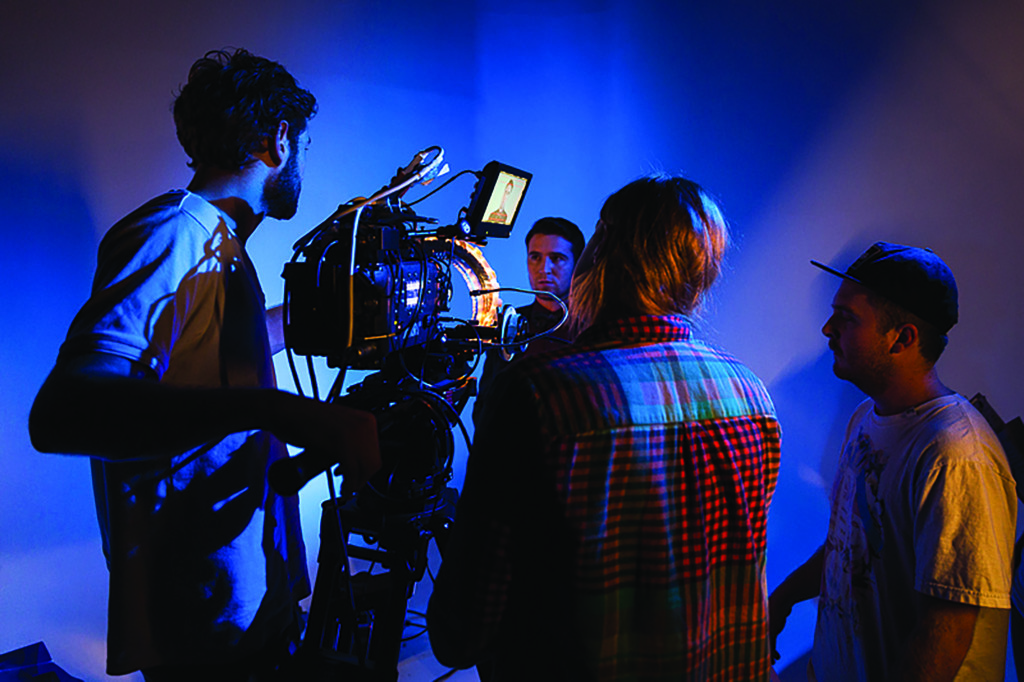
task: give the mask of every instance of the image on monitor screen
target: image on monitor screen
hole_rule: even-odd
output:
[[[505,225],[510,225],[515,216],[522,197],[526,182],[524,178],[502,171],[499,175],[484,212],[484,222]]]

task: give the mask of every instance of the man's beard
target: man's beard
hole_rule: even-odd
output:
[[[833,372],[837,378],[847,381],[853,384],[868,396],[873,397],[881,394],[890,383],[893,370],[892,363],[885,354],[876,352],[872,353],[862,351],[855,358],[839,357],[834,356]]]
[[[268,217],[284,220],[292,218],[296,214],[302,182],[298,167],[298,154],[293,152],[280,172],[268,181],[264,188],[263,197]]]

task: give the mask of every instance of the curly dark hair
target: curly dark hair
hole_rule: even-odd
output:
[[[318,108],[315,97],[308,91],[299,87],[294,77],[279,63],[254,55],[243,49],[231,51],[221,50],[210,51],[192,65],[187,82],[180,90],[172,106],[178,139],[190,158],[189,167],[208,165],[229,170],[238,170],[256,153],[265,148],[266,140],[274,137],[280,121],[287,121],[289,128],[288,137],[293,146]]]

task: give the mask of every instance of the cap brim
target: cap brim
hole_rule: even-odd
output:
[[[836,270],[815,260],[810,260],[811,264],[825,271],[852,282],[865,286],[862,281],[850,276],[847,274]]]

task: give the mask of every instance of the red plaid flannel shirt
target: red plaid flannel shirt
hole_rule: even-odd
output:
[[[432,595],[428,620],[432,644],[440,661],[463,667],[488,659],[497,679],[702,680],[767,680],[769,667],[765,582],[766,517],[777,475],[781,435],[770,398],[759,379],[730,355],[695,341],[682,317],[640,317],[585,331],[573,348],[522,361],[499,375],[475,440],[453,532]]]

